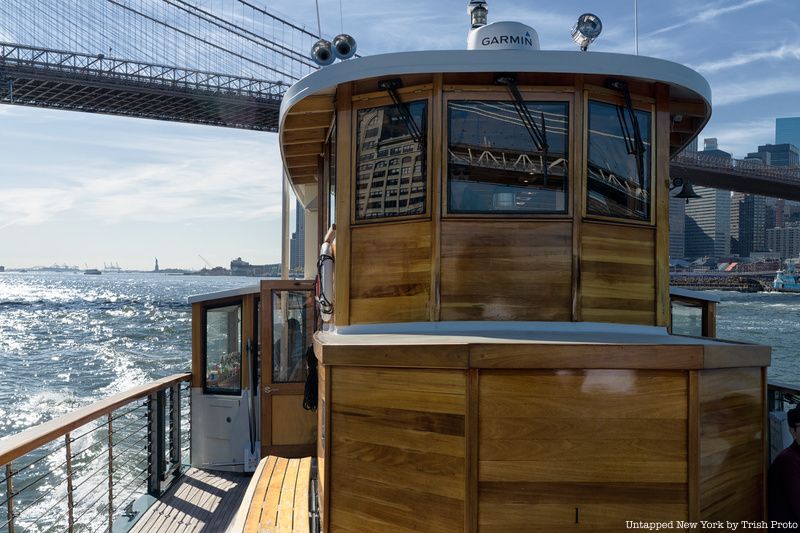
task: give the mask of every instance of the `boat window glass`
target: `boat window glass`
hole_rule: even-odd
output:
[[[680,335],[699,336],[703,336],[703,311],[701,306],[689,304],[673,300],[671,303],[672,323],[672,333]]]
[[[305,382],[307,375],[307,369],[305,359],[305,354],[312,341],[314,326],[314,304],[312,292],[307,291],[273,291],[272,296],[272,315],[273,319],[272,336],[272,383],[299,382]]]
[[[424,214],[426,210],[427,178],[426,150],[427,144],[427,101],[414,101],[406,104],[411,118],[422,136],[415,140],[411,127],[397,106],[389,105],[359,110],[357,115],[356,178],[356,220],[363,220]],[[406,173],[417,187],[413,190],[408,187],[402,188],[398,180],[383,180],[388,165],[396,166],[399,161],[395,154],[405,153],[410,162],[403,163],[408,169]],[[396,175],[401,172],[399,168],[390,171],[390,175]]]
[[[548,142],[546,149],[534,142],[512,101],[486,101],[465,100],[448,102],[448,213],[502,213],[513,214],[536,213],[566,213],[568,172],[569,108],[567,102],[525,102],[526,107]]]
[[[328,146],[328,162],[329,166],[328,195],[328,228],[335,222],[335,211],[336,207],[335,202],[336,178],[336,124],[334,123],[329,139]]]
[[[651,161],[651,113],[647,111],[635,110],[644,149],[643,158],[643,170],[641,178],[637,169],[636,141],[634,137],[634,127],[624,106],[596,101],[589,101],[588,112],[587,214],[650,221]]]
[[[210,394],[241,394],[241,379],[242,357],[241,345],[242,325],[242,308],[240,304],[205,309],[205,353],[204,392]]]

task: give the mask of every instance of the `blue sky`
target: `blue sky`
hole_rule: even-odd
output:
[[[150,269],[156,256],[162,267],[200,268],[204,265],[198,254],[216,265],[226,265],[237,255],[255,263],[278,262],[280,254],[280,165],[275,135],[218,128],[44,110],[4,105],[0,107],[0,264],[8,267],[59,264],[99,267],[111,261],[125,268]],[[773,142],[775,117],[800,116],[800,4],[795,0],[656,1],[639,0],[639,54],[680,62],[698,70],[711,83],[714,107],[713,118],[700,137],[718,137],[720,148],[741,157],[761,144]],[[456,49],[465,47],[467,25],[466,0],[424,1],[342,0],[344,16],[340,22],[338,0],[320,0],[323,33],[330,38],[343,28],[358,40],[360,54],[423,49]],[[591,1],[489,0],[489,21],[518,20],[536,28],[543,49],[576,49],[568,34],[578,15],[589,10],[601,17],[605,30],[590,50],[634,53],[634,1]],[[313,0],[270,0],[269,9],[310,28],[316,28]]]

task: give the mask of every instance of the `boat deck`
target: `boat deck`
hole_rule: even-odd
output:
[[[166,532],[170,533],[191,532],[224,532],[233,521],[251,478],[249,474],[212,471],[207,471],[191,467],[142,517],[131,529],[132,533]]]

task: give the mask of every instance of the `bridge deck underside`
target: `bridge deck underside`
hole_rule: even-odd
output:
[[[80,76],[72,74],[4,66],[0,65],[0,103],[13,104],[142,118],[274,132],[278,131],[278,115],[281,98],[276,95],[267,95],[262,98],[209,90],[171,86],[166,82],[145,83],[88,74]]]
[[[692,185],[698,185],[709,187],[790,200],[800,201],[800,180],[791,181],[785,180],[779,181],[769,176],[749,175],[745,176],[734,174],[732,170],[724,168],[719,169],[690,166],[672,162],[670,166],[670,178],[681,178],[690,181]]]

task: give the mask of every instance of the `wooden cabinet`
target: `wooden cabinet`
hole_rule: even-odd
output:
[[[765,408],[765,367],[769,361],[769,348],[707,340],[656,343],[588,342],[579,343],[522,341],[507,335],[501,341],[464,336],[338,335],[317,334],[315,347],[324,381],[326,427],[324,446],[318,441],[322,509],[327,532],[358,530],[505,532],[511,531],[624,530],[626,521],[760,520],[764,518],[765,448],[762,431]]]

